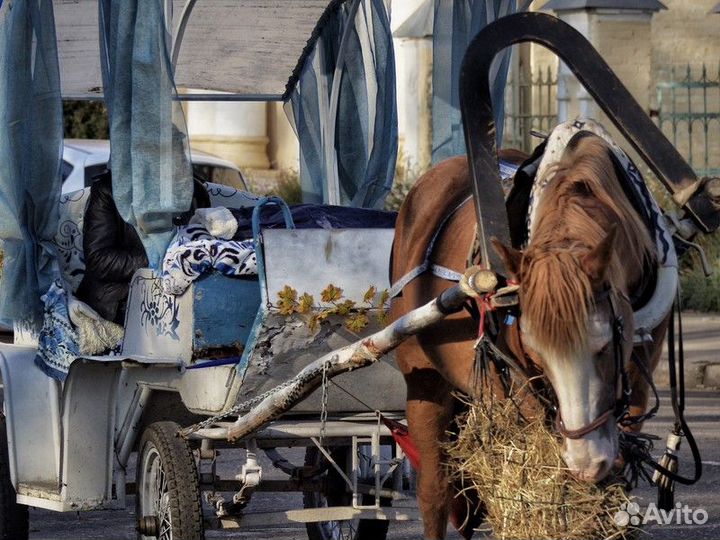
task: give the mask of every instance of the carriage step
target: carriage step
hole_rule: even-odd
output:
[[[103,498],[97,499],[68,500],[58,489],[50,486],[32,485],[20,483],[17,489],[17,503],[24,505],[59,512],[84,511],[92,510],[104,507],[106,502]]]
[[[277,421],[253,434],[253,438],[261,448],[266,440],[271,447],[278,446],[272,441],[292,439],[307,439],[320,436],[321,425],[319,421]],[[387,427],[376,422],[329,421],[325,423],[324,436],[328,438],[342,438],[356,436],[369,437],[376,433],[383,437],[390,437],[391,433]],[[229,427],[233,426],[233,422],[217,422],[211,427],[199,430],[189,435],[188,439],[205,439],[226,440]]]
[[[287,525],[287,522],[306,523],[333,521],[344,521],[358,519],[401,521],[420,520],[418,509],[410,507],[380,508],[355,508],[351,506],[344,507],[329,507],[261,513],[249,513],[237,518],[213,518],[209,520],[208,526],[226,529],[255,527],[262,528],[273,526]]]

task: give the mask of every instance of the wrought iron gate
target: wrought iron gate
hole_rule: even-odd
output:
[[[545,69],[539,69],[535,73],[525,74],[523,70],[517,69],[512,69],[506,88],[506,106],[505,133],[503,146],[520,149],[529,153],[541,141],[532,137],[531,130],[548,133],[557,123],[557,73],[549,67]]]
[[[689,65],[679,69],[675,67],[661,70],[656,88],[658,109],[652,112],[657,116],[658,125],[695,170],[698,175],[708,176],[720,174],[720,64],[714,73],[705,66],[695,70]]]

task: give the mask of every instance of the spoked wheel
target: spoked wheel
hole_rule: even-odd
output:
[[[306,523],[306,527],[309,540],[384,540],[387,535],[389,524],[387,520],[354,519],[343,521],[333,521]],[[305,458],[305,465],[313,467],[328,465],[326,476],[327,489],[323,492],[304,492],[304,508],[326,508],[336,506],[348,506],[352,504],[352,496],[343,480],[335,469],[327,463],[325,456],[315,447],[308,447]],[[351,447],[338,447],[329,452],[335,461],[343,470],[347,471],[352,460]],[[373,504],[374,496],[364,495],[362,503],[368,505]],[[384,499],[380,502],[384,506],[390,506],[390,501]]]
[[[191,450],[187,442],[177,436],[179,426],[172,422],[158,422],[150,425],[145,431],[141,440],[137,471],[137,488],[136,511],[138,522],[138,539],[143,540],[204,540],[204,528],[196,464]]]
[[[8,452],[8,446],[5,417],[0,412],[0,540],[28,540],[29,515],[27,506],[17,504],[15,491],[11,481],[10,474]]]

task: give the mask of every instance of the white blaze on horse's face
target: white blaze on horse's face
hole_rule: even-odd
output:
[[[558,400],[561,417],[565,428],[570,431],[580,429],[588,425],[608,410],[614,400],[614,381],[611,372],[601,373],[601,366],[613,365],[612,330],[608,314],[601,310],[590,315],[588,322],[587,346],[574,353],[561,353],[543,348],[533,336],[533,330],[527,321],[521,321],[522,340],[542,359],[543,368],[550,381]],[[567,465],[578,478],[592,482],[601,481],[609,472],[618,453],[617,434],[612,416],[604,425],[577,439],[566,438],[564,444],[564,456]]]

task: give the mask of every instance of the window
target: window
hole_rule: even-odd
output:
[[[62,182],[64,183],[71,174],[74,168],[72,164],[64,160],[63,159],[61,166]]]
[[[225,167],[205,164],[193,164],[193,172],[194,176],[203,181],[221,184],[244,190],[248,189],[240,172],[234,169]]]

